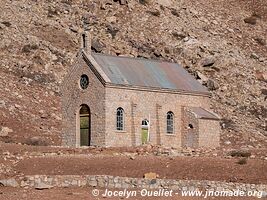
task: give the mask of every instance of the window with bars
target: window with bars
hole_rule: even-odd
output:
[[[123,108],[119,107],[121,108],[117,108],[116,119],[116,129],[119,130],[124,130],[124,112]]]
[[[173,134],[174,132],[174,116],[173,112],[169,111],[167,114],[167,133],[169,134]]]

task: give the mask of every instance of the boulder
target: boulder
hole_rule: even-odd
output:
[[[151,172],[147,173],[145,173],[144,176],[145,179],[155,179],[159,176],[155,173]]]
[[[105,45],[101,43],[98,39],[93,39],[92,42],[92,47],[91,47],[95,52],[100,53],[104,50],[105,46]]]
[[[249,24],[254,25],[257,23],[257,18],[253,16],[249,17],[248,17],[244,19],[244,22]]]
[[[173,5],[173,1],[171,0],[157,0],[157,3],[165,7],[169,7]]]
[[[39,182],[41,183],[37,183],[35,187],[35,189],[40,190],[49,189],[54,187],[45,183]]]
[[[197,71],[197,75],[196,73],[197,77],[197,79],[200,79],[201,81],[201,83],[207,82],[209,80],[208,77],[207,77],[203,74],[201,72]]]
[[[10,132],[13,132],[13,130],[7,127],[1,127],[0,132],[0,136],[5,137],[3,136],[7,136]]]
[[[207,58],[203,58],[200,62],[200,65],[203,67],[211,67],[215,62],[215,58],[213,57],[205,57]]]
[[[210,79],[209,79],[206,84],[207,88],[210,90],[215,90],[219,88],[219,86],[214,80]]]
[[[112,23],[116,23],[117,19],[115,16],[110,16],[112,17],[107,17],[106,20],[107,22]]]
[[[256,70],[255,75],[255,76],[257,79],[258,80],[262,81],[267,82],[267,73],[265,72],[261,72],[263,71]]]
[[[124,5],[128,2],[126,0],[119,0],[120,5]]]
[[[2,185],[8,187],[19,187],[19,185],[17,181],[13,178],[9,179],[6,179],[0,180],[0,185]]]
[[[6,107],[4,106],[6,105],[4,100],[0,100],[0,108]]]

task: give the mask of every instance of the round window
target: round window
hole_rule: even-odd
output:
[[[89,79],[87,75],[83,74],[80,79],[80,86],[82,89],[86,89],[88,87],[89,83]]]
[[[187,126],[191,129],[193,129],[195,127],[191,124],[190,124]]]

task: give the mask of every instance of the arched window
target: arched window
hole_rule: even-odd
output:
[[[167,133],[172,134],[174,133],[174,116],[173,112],[169,111],[167,114]]]
[[[118,109],[117,107],[116,118],[116,129],[119,130],[124,130],[124,112],[123,108],[119,107]]]

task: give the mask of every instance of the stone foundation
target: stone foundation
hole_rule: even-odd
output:
[[[86,187],[84,186],[103,188],[112,188],[125,189],[129,188],[134,189],[167,189],[180,191],[183,190],[207,190],[222,191],[231,190],[229,191],[237,190],[241,190],[245,192],[250,191],[267,191],[267,185],[260,184],[262,185],[239,183],[229,183],[220,181],[194,180],[182,180],[160,179],[128,178],[130,177],[118,177],[103,175],[83,175],[85,176],[77,175],[50,175],[52,176],[44,175],[34,175],[30,176],[27,176],[14,179],[15,178],[10,179],[0,180],[0,184],[5,186],[16,187],[36,187],[34,188],[43,187],[49,188],[54,187]]]

